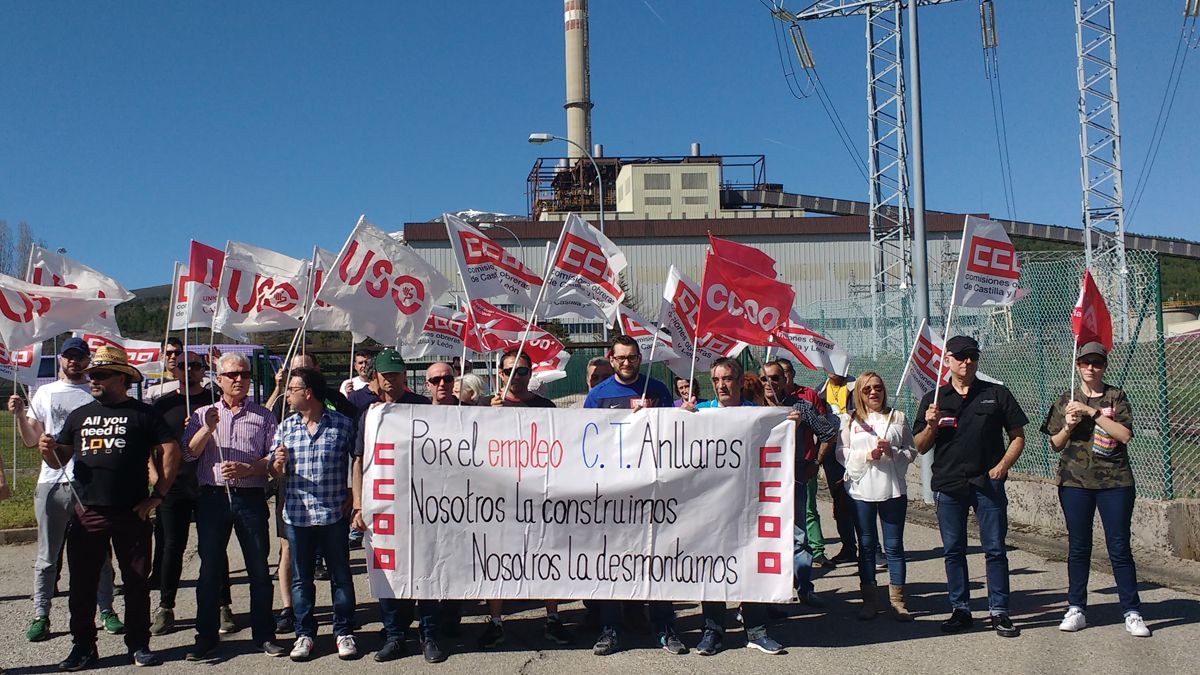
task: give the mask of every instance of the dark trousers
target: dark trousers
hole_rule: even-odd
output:
[[[181,575],[183,558],[189,539],[190,527],[196,507],[196,497],[188,494],[170,493],[156,511],[152,570],[158,581],[160,596],[159,607],[174,609]],[[232,604],[229,580],[226,576],[221,591],[221,604],[227,606]]]
[[[255,645],[274,638],[275,623],[272,614],[273,589],[268,564],[270,540],[265,490],[252,488],[234,488],[228,496],[224,489],[201,487],[196,513],[199,555],[201,559],[200,578],[197,587],[197,633],[200,638],[217,639],[219,623],[219,595],[213,591],[229,581],[227,548],[231,532],[235,532],[243,554],[250,586],[250,607],[252,634]]]
[[[293,576],[292,585],[292,598],[297,637],[315,637],[317,624],[313,612],[315,601],[314,568],[318,551],[323,557],[330,576],[333,604],[333,631],[336,636],[352,634],[355,605],[355,592],[349,563],[348,518],[343,518],[338,522],[327,525],[309,526],[287,526],[287,536],[290,545]]]
[[[649,611],[650,621],[654,630],[658,633],[674,631],[674,611],[672,603],[668,601],[651,601],[647,603]],[[624,626],[623,606],[625,601],[597,601],[600,618],[603,628],[619,633],[623,630]],[[642,601],[628,601],[640,605]]]
[[[434,600],[422,600],[382,598],[379,600],[381,611],[383,628],[388,641],[404,639],[407,630],[414,618],[414,606],[419,616],[419,634],[422,641],[434,638],[436,629],[436,614],[440,603]]]
[[[767,610],[767,605],[759,603],[742,603],[741,610],[748,642],[766,636]],[[704,629],[713,630],[723,635],[725,631],[725,621],[727,614],[726,603],[718,601],[706,601],[701,603],[702,613],[704,620]]]
[[[967,544],[967,523],[969,511],[974,510],[984,553],[989,609],[992,614],[1007,614],[1010,591],[1009,570],[1005,540],[1007,529],[1007,500],[1004,480],[988,480],[984,486],[969,485],[965,492],[957,493],[936,492],[935,499],[938,523],[944,551],[944,560],[949,598],[952,609],[970,610],[970,603],[966,554]]]
[[[150,591],[148,581],[151,551],[151,527],[148,521],[141,520],[129,507],[82,507],[76,504],[74,517],[68,535],[68,560],[71,576],[69,596],[70,628],[74,645],[85,648],[94,648],[96,644],[95,603],[100,571],[111,549],[119,565],[124,585],[125,615],[125,644],[130,652],[149,647]]]
[[[1130,539],[1132,512],[1135,499],[1134,486],[1103,489],[1091,489],[1059,486],[1059,494],[1068,532],[1068,604],[1085,610],[1087,606],[1087,589],[1093,540],[1094,515],[1098,509],[1105,535],[1105,541],[1123,612],[1140,612],[1140,598],[1136,588],[1137,580]]]
[[[835,460],[834,453],[830,452],[822,462],[833,507],[833,513],[839,538],[842,544],[842,551],[854,555],[857,548],[856,542],[855,511],[844,485],[844,467]]]

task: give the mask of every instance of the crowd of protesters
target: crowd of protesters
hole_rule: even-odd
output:
[[[511,351],[501,356],[496,393],[464,363],[434,363],[425,371],[425,395],[408,388],[408,367],[395,348],[354,356],[355,375],[338,386],[328,383],[311,355],[298,356],[278,377],[264,406],[251,401],[252,371],[246,357],[234,353],[206,358],[169,339],[163,350],[169,378],[138,401],[128,391],[143,378],[121,349],[105,345],[93,352],[73,337],[59,347],[59,380],[39,388],[29,402],[15,394],[7,402],[24,445],[40,448],[43,463],[36,494],[38,539],[28,640],[41,642],[51,635],[49,612],[66,550],[72,649],[58,667],[69,672],[97,666],[97,627],[123,636],[133,665],[161,664],[149,638],[175,630],[175,608],[191,522],[195,522],[200,568],[196,592],[195,640],[186,660],[207,661],[219,655],[222,635],[242,631],[231,608],[227,543],[236,535],[249,579],[249,631],[255,647],[269,656],[305,661],[315,654],[315,581],[328,578],[332,591],[332,629],[339,658],[359,657],[350,553],[367,527],[362,516],[363,418],[376,403],[556,407],[532,388],[529,356]],[[945,344],[950,382],[923,396],[912,420],[888,404],[888,384],[877,372],[832,373],[819,390],[799,385],[786,358],[765,362],[755,376],[736,359],[717,359],[707,373],[714,398],[701,401],[699,379],[677,378],[670,387],[645,375],[637,341],[618,336],[606,355],[588,362],[586,408],[675,407],[700,415],[743,406],[784,406],[797,431],[792,581],[798,602],[821,608],[811,569],[849,563],[857,567],[861,602],[856,615],[865,622],[887,612],[897,621],[913,620],[906,603],[905,529],[909,465],[932,449],[932,486],[943,551],[950,616],[939,627],[948,634],[967,630],[974,624],[967,572],[968,513],[974,512],[986,565],[987,625],[1002,638],[1021,634],[1009,613],[1006,478],[1024,448],[1027,416],[1005,386],[976,377],[981,351],[975,339],[956,335]],[[1127,447],[1133,435],[1132,412],[1124,391],[1103,381],[1108,354],[1098,342],[1078,350],[1078,384],[1053,403],[1040,428],[1060,457],[1057,483],[1069,541],[1067,605],[1060,631],[1084,629],[1094,516],[1101,518],[1126,630],[1137,638],[1151,635],[1141,615],[1129,535],[1135,494]],[[600,629],[592,651],[603,656],[625,648],[627,623],[647,616],[659,647],[670,653],[712,655],[724,649],[729,610],[723,602],[702,602],[703,630],[691,649],[676,629],[672,602],[597,601],[585,603]],[[380,598],[384,639],[372,658],[383,663],[409,655],[408,633],[415,620],[419,652],[432,664],[448,658],[439,638],[461,635],[461,602]],[[771,655],[785,651],[770,629],[787,611],[779,606],[745,603],[736,612],[748,646]],[[818,472],[824,470],[842,550],[827,557],[815,506]],[[503,600],[491,600],[476,644],[483,650],[505,642]],[[577,631],[560,617],[558,601],[547,599],[543,637],[557,646],[575,644]],[[272,496],[279,553],[280,610],[276,611],[270,565]],[[113,610],[114,558],[124,586],[124,621]],[[877,585],[880,572],[887,572],[886,599]],[[290,649],[279,640],[294,632]]]

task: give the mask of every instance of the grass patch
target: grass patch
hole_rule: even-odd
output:
[[[7,529],[31,527],[36,526],[36,520],[34,512],[34,495],[36,488],[36,474],[20,476],[11,498],[0,503],[0,529]],[[9,482],[11,488],[12,482],[10,477]]]

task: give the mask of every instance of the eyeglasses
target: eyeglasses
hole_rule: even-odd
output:
[[[288,386],[285,390],[289,393],[294,393],[304,391],[309,388],[305,386]]]
[[[243,379],[250,379],[251,375],[251,371],[247,370],[240,371],[232,371],[221,373],[220,375],[232,380]]]
[[[108,379],[117,375],[117,373],[112,371],[105,371],[99,370],[88,373],[90,380],[95,381],[103,381]]]
[[[449,375],[437,376],[426,379],[428,383],[436,386],[439,385],[449,383],[453,383],[454,380],[454,376]]]
[[[770,375],[768,376],[764,376],[760,377],[760,382],[777,381],[775,382],[782,381],[785,379],[782,375]]]
[[[633,355],[628,355],[618,356],[614,355],[610,357],[613,360],[619,362],[635,362],[640,360],[642,358],[638,353]]]
[[[515,375],[519,377],[525,377],[529,376],[531,372],[531,368],[524,366],[513,368],[502,368],[501,371],[504,375],[509,376]]]

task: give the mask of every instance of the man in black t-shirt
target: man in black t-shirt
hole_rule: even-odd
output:
[[[96,351],[87,370],[94,402],[72,411],[57,439],[44,434],[38,443],[43,457],[59,467],[74,458],[74,488],[79,500],[68,536],[68,560],[71,576],[69,600],[73,646],[69,656],[59,664],[60,669],[72,671],[95,667],[97,660],[94,604],[100,567],[112,548],[120,565],[125,586],[126,616],[125,642],[132,661],[137,666],[158,665],[162,661],[149,649],[151,528],[148,519],[151,510],[161,505],[175,478],[181,456],[178,441],[161,416],[148,405],[127,396],[128,386],[142,380],[142,374],[130,365],[124,349],[104,345]],[[156,454],[162,457],[154,490],[147,495],[151,464]]]
[[[153,635],[166,634],[174,628],[174,607],[182,569],[183,555],[188,543],[189,533],[198,494],[195,462],[182,462],[170,490],[166,494],[162,503],[156,510],[152,571],[152,587],[157,587],[160,593],[159,605],[154,614],[150,630]],[[186,383],[186,391],[172,391],[156,399],[151,405],[156,412],[161,415],[177,442],[181,439],[188,416],[195,408],[212,403],[221,397],[221,392],[213,386],[203,384],[206,365],[201,354],[190,352],[186,356],[169,362],[177,381]],[[222,607],[232,616],[228,609],[231,604],[229,583],[227,577],[222,589]]]
[[[517,350],[510,350],[502,356],[499,372],[499,385],[491,402],[492,406],[517,407],[531,407],[552,408],[557,407],[553,402],[529,390],[532,373],[532,363],[528,354],[522,352],[518,361]]]
[[[931,487],[935,493],[938,522],[943,545],[948,592],[953,615],[942,624],[942,631],[950,633],[962,631],[972,626],[966,557],[968,512],[974,509],[985,554],[990,625],[1000,637],[1017,637],[1020,633],[1008,616],[1009,574],[1005,540],[1007,529],[1007,500],[1005,492],[1006,474],[1019,457],[1024,445],[1024,426],[1028,420],[1013,395],[1002,385],[977,379],[976,374],[980,351],[977,341],[967,336],[954,336],[945,343],[946,361],[951,378],[950,383],[926,394],[919,405],[917,418],[913,428],[915,444],[921,454],[934,450]]]

